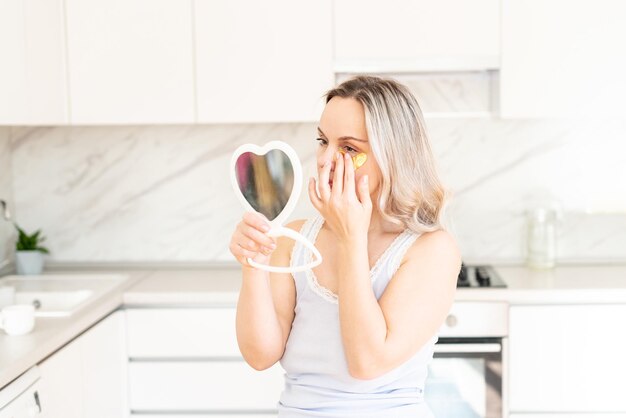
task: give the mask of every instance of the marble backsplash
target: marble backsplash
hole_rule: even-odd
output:
[[[107,262],[194,263],[234,261],[228,250],[229,237],[243,212],[231,189],[228,170],[232,150],[244,143],[262,144],[272,139],[291,143],[303,162],[304,181],[315,172],[315,123],[290,124],[81,127],[22,127],[0,128],[0,197],[11,202],[16,221],[27,230],[42,228],[50,252],[48,262]],[[537,204],[556,203],[563,209],[558,231],[558,257],[561,262],[626,261],[626,154],[624,121],[570,121],[504,120],[489,118],[427,118],[430,137],[444,182],[453,193],[447,212],[451,231],[456,235],[466,262],[515,263],[524,261],[525,210]],[[305,186],[292,219],[314,215]],[[9,255],[13,237],[7,229],[0,229],[0,250]]]

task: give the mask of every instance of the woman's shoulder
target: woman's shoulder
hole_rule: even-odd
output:
[[[419,234],[407,251],[403,262],[409,259],[436,261],[435,262],[455,265],[458,264],[460,269],[461,261],[461,254],[455,238],[451,233],[442,229],[438,230]]]

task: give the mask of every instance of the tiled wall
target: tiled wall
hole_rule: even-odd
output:
[[[314,171],[315,123],[285,124],[186,126],[60,127],[11,128],[10,148],[0,129],[1,170],[0,191],[10,189],[7,156],[12,153],[14,210],[18,223],[30,230],[42,228],[51,252],[50,262],[201,262],[233,260],[227,248],[230,236],[243,211],[231,190],[228,168],[232,151],[241,144],[281,140],[292,144],[303,163],[305,181]],[[564,209],[558,235],[558,256],[561,261],[626,261],[626,122],[618,120],[581,120],[573,121],[507,120],[485,117],[463,117],[489,113],[488,80],[474,78],[465,83],[442,81],[412,84],[426,113],[430,136],[443,179],[454,194],[448,213],[466,262],[522,262],[524,258],[525,210],[537,204],[558,204]],[[292,219],[314,215],[305,187]]]

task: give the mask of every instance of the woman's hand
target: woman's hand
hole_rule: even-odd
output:
[[[250,258],[261,264],[269,264],[271,254],[276,248],[276,240],[266,234],[270,227],[269,223],[265,217],[260,213],[251,211],[244,214],[242,220],[237,226],[231,238],[229,248],[231,252],[240,263],[245,267],[253,268],[246,259]]]
[[[327,161],[320,172],[318,188],[321,196],[317,195],[315,187],[316,183],[314,178],[309,179],[309,195],[312,203],[325,219],[325,221],[341,240],[349,240],[367,238],[372,209],[372,204],[370,196],[367,175],[361,177],[358,185],[355,184],[355,171],[352,159],[347,152],[343,157],[338,151],[335,156],[336,160],[332,183],[332,190],[329,184],[331,162]]]

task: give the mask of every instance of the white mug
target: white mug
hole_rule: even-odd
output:
[[[35,316],[35,309],[33,305],[25,304],[20,304],[18,305],[10,305],[5,307],[0,310],[0,327],[9,335],[21,335],[29,333],[34,328]]]

